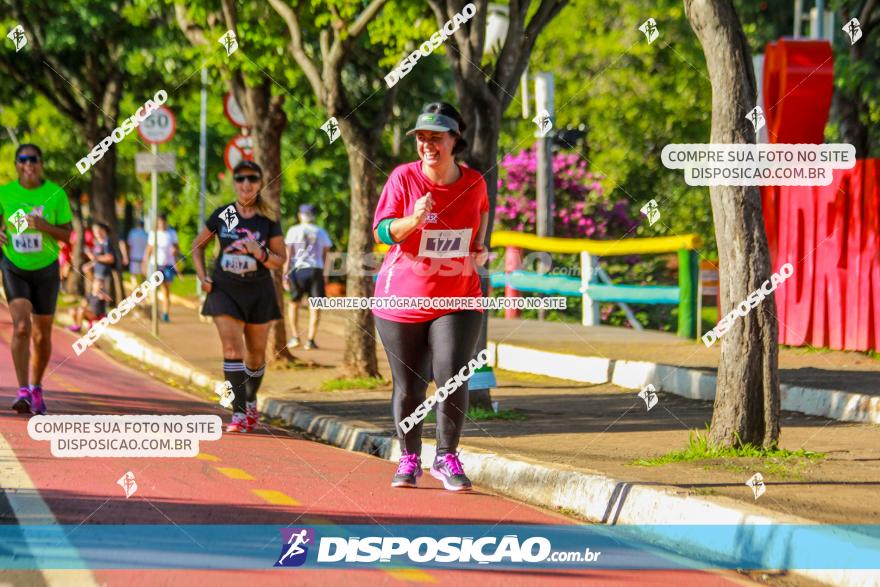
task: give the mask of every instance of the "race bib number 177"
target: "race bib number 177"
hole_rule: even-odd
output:
[[[422,232],[418,255],[422,257],[441,258],[456,258],[470,255],[470,246],[472,229],[462,229],[460,230],[423,230]]]

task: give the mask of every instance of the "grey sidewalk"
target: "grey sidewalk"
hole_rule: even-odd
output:
[[[650,384],[658,389],[693,399],[714,400],[720,344],[707,349],[702,343],[655,331],[640,331],[609,327],[588,327],[567,323],[491,319],[490,324],[490,348],[495,358],[494,367],[597,384],[608,382],[631,389],[640,389]],[[860,353],[799,348],[781,348],[779,354],[782,409],[838,420],[880,424],[880,362]]]

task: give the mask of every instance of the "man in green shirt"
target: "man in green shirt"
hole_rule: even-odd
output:
[[[36,145],[23,144],[15,152],[15,168],[20,179],[0,187],[0,216],[4,225],[0,232],[3,258],[0,262],[4,289],[13,323],[12,355],[20,390],[12,407],[20,413],[46,414],[46,409],[42,394],[41,382],[51,354],[51,332],[60,284],[60,276],[58,260],[59,248],[58,241],[70,242],[72,213],[64,190],[58,185],[43,178],[42,153]],[[31,364],[30,341],[34,344],[33,362]],[[32,379],[28,378],[30,368]]]

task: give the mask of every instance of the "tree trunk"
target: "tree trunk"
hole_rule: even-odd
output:
[[[84,228],[82,214],[81,195],[83,191],[79,188],[72,188],[68,197],[72,211],[72,224],[76,237],[75,241],[71,247],[71,270],[68,275],[65,285],[65,292],[82,296],[85,292],[84,278],[81,270],[83,261],[84,251]]]
[[[249,121],[253,123],[251,130],[255,158],[262,168],[264,180],[261,194],[278,212],[280,217],[282,184],[281,149],[281,137],[287,125],[287,120],[282,107],[284,96],[271,96],[271,82],[265,82],[258,86],[239,87],[239,91],[243,90],[245,94],[244,101]],[[286,327],[284,318],[285,306],[282,270],[273,270],[272,275],[278,303],[282,318],[273,322],[269,331],[270,351],[269,363],[285,363],[296,360],[287,347]]]
[[[478,109],[473,101],[468,100],[464,103],[470,106],[469,110],[462,113],[465,120],[476,121],[472,147],[464,158],[468,166],[481,172],[486,182],[489,205],[488,227],[484,244],[490,248],[491,237],[497,199],[498,161],[498,139],[500,131],[501,112],[498,104],[494,103],[489,108]],[[483,389],[470,389],[468,406],[492,411],[491,387]],[[489,310],[483,313],[480,335],[477,342],[476,353],[487,348]],[[480,278],[483,295],[488,298],[491,294],[491,288],[487,271],[483,271]]]
[[[721,340],[721,356],[718,371],[716,395],[709,437],[710,444],[726,447],[750,444],[771,448],[778,443],[780,400],[779,396],[777,327],[775,296],[770,296],[745,317],[739,317]],[[722,144],[755,143],[754,129],[745,117],[756,103],[756,86],[749,48],[731,0],[685,0],[685,12],[704,50],[713,93],[711,142]],[[770,277],[771,265],[763,218],[760,192],[757,187],[719,186],[710,188],[710,193],[720,265],[721,306],[733,309]]]
[[[117,235],[115,201],[117,188],[116,179],[117,154],[115,144],[104,153],[103,158],[91,168],[92,177],[89,197],[90,215],[92,219],[107,224],[111,231],[111,240],[115,242]],[[112,129],[96,139],[92,144],[96,144],[113,130]]]
[[[375,167],[371,161],[375,159],[376,146],[368,138],[367,131],[343,118],[340,124],[348,157],[351,189],[351,204],[348,251],[346,295],[350,297],[372,297],[374,288],[373,278],[367,266],[365,256],[372,255],[374,243],[372,232],[372,217],[377,203]],[[375,338],[375,326],[372,312],[368,310],[354,310],[346,325],[346,346],[344,354],[344,366],[352,377],[379,377]]]

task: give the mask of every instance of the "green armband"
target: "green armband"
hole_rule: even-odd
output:
[[[377,227],[377,232],[381,242],[388,245],[392,245],[396,244],[391,234],[391,225],[395,218],[388,218],[381,220]]]

